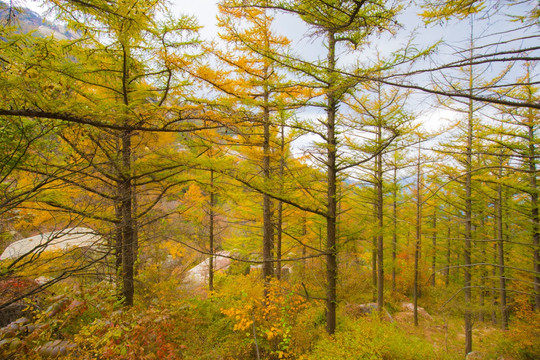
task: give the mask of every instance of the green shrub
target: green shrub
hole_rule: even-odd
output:
[[[292,358],[301,358],[301,356],[312,351],[315,344],[326,335],[325,324],[325,309],[323,304],[317,304],[312,304],[302,311],[298,313],[295,326],[291,327],[291,333],[290,354]]]
[[[394,324],[378,320],[374,316],[349,322],[343,319],[343,325],[334,336],[325,338],[316,344],[314,351],[306,358],[316,360],[331,360],[335,359],[350,360],[424,360],[437,358],[432,345],[421,339],[405,333]]]
[[[528,310],[520,309],[514,321],[510,323],[510,329],[499,334],[497,343],[495,356],[510,356],[514,359],[525,360],[533,360],[540,359],[540,312]]]

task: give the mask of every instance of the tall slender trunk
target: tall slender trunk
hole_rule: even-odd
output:
[[[485,303],[485,299],[487,294],[486,289],[486,280],[488,276],[488,271],[487,267],[483,267],[480,285],[480,298],[479,321],[484,323]],[[488,262],[486,250],[486,242],[482,241],[480,244],[481,249],[482,263],[486,263]],[[482,232],[480,238],[484,238],[483,234],[484,234],[485,221],[484,212],[482,209],[480,212],[480,228]]]
[[[123,240],[122,253],[122,270],[124,306],[133,306],[134,286],[134,264],[135,260],[134,251],[134,225],[132,213],[132,200],[133,196],[132,189],[131,162],[131,134],[129,130],[125,130],[122,135],[122,162],[123,178],[120,186],[121,202],[122,224],[122,236]]]
[[[270,197],[266,192],[263,196],[263,278],[266,282],[273,274],[273,256],[272,252],[273,248],[273,234],[274,230],[272,220],[272,202]],[[263,165],[262,165],[265,182],[268,186],[271,177],[270,158],[270,114],[268,102],[269,100],[269,92],[265,89],[264,94],[263,125],[264,130],[263,139]]]
[[[377,304],[379,310],[382,314],[384,302],[384,268],[383,264],[384,256],[383,252],[384,248],[383,231],[384,220],[383,215],[383,181],[382,158],[382,151],[379,151],[376,157],[377,158],[376,165],[376,175],[377,197],[376,203],[377,213],[377,229],[378,227],[377,236]],[[377,133],[376,135],[378,147],[382,145],[382,122],[381,109],[380,105],[378,109],[377,129]],[[379,105],[381,104],[381,83],[378,81],[378,93]]]
[[[383,226],[383,207],[382,200],[383,195],[382,192],[382,184],[379,184],[378,197],[378,227],[379,229],[377,239],[377,303],[379,311],[383,311],[384,299],[384,277],[383,254],[383,236],[382,232]],[[379,170],[382,177],[382,171],[379,166]]]
[[[215,225],[215,209],[216,203],[214,182],[215,178],[214,170],[212,168],[210,171],[210,191],[209,214],[209,252],[210,254],[208,272],[208,285],[209,291],[214,291],[214,263],[215,241],[214,235]]]
[[[138,223],[137,214],[138,210],[137,192],[135,183],[132,183],[132,213],[133,235],[133,243],[134,265],[134,277],[138,276],[138,264],[139,242],[139,238]]]
[[[275,274],[277,279],[281,281],[282,275],[282,238],[283,216],[283,203],[280,201],[277,206],[277,212],[278,214],[277,219],[277,223],[276,254],[276,267]]]
[[[497,278],[497,267],[492,267],[491,275],[494,280],[493,281],[491,292],[492,302],[492,307],[491,311],[492,315],[492,324],[496,326],[497,320],[496,310],[497,300],[496,286]],[[496,264],[498,261],[498,241],[493,242],[493,264]],[[496,220],[494,223],[494,234],[493,238],[498,240],[498,225]],[[494,218],[496,219],[497,215],[497,211],[495,208],[495,214]],[[494,206],[497,207],[496,200]]]
[[[396,267],[397,245],[397,185],[398,187],[397,180],[397,164],[395,164],[393,174],[393,191],[392,198],[393,205],[392,203],[393,211],[393,228],[392,233],[393,231],[392,246],[392,291],[395,292],[396,290]]]
[[[434,287],[436,283],[436,271],[437,249],[437,207],[434,207],[434,210],[432,224],[433,229],[432,240],[432,270],[431,285]]]
[[[377,273],[378,275],[377,268],[377,241],[378,237],[376,232],[374,232],[372,238],[372,252],[371,256],[372,260],[372,301],[375,302],[377,301]],[[375,197],[373,206],[374,206],[373,212],[373,216],[374,224],[377,224],[377,211],[378,209],[376,201],[376,192],[377,194],[376,183],[375,185]]]
[[[283,207],[283,203],[279,200],[277,207],[277,228],[276,251],[276,276],[279,281],[282,277],[282,264],[281,260],[282,256],[282,249]],[[283,191],[283,181],[285,161],[285,136],[284,131],[285,125],[282,121],[280,132],[280,159],[279,166],[280,186],[280,190]]]
[[[503,224],[503,201],[502,184],[499,183],[497,187],[496,216],[498,251],[499,284],[499,302],[501,317],[501,326],[504,331],[508,329],[507,295],[506,289],[505,260]],[[502,159],[501,157],[498,176],[500,180],[503,174],[502,163]]]
[[[122,201],[121,184],[122,186],[121,173],[120,176],[116,183],[116,197],[114,201],[115,216],[115,220],[116,220],[114,233],[115,243],[115,271],[117,284],[117,288],[120,289],[123,287],[122,282],[122,258],[123,236],[122,205]],[[115,144],[117,153],[121,153],[122,149],[121,142],[121,136],[116,136],[115,139],[116,143]]]
[[[307,250],[306,245],[302,246],[302,258],[303,256],[302,263],[302,274],[305,278],[307,267],[307,257],[306,259],[307,254]],[[302,240],[305,241],[307,233],[307,215],[305,211],[304,214],[302,218]]]
[[[447,287],[449,286],[450,274],[451,256],[451,226],[452,225],[448,224],[447,233],[447,237],[446,258],[446,262],[447,266],[445,270],[445,286]]]
[[[263,85],[263,142],[263,163],[262,167],[265,186],[267,190],[270,185],[271,175],[271,129],[270,106],[269,101],[271,92],[267,82],[270,78],[272,70],[268,60],[264,60],[265,62],[263,70],[263,78],[265,82]],[[274,234],[273,213],[271,197],[265,192],[263,196],[263,278],[265,282],[274,275],[273,256]],[[270,44],[268,34],[269,31],[267,15],[265,11],[264,15],[265,37],[265,50],[270,51]],[[265,286],[265,299],[267,294],[267,286]]]
[[[534,252],[533,259],[534,263],[533,268],[535,273],[534,280],[534,290],[535,294],[534,299],[534,307],[535,311],[540,311],[540,230],[540,223],[538,199],[537,179],[536,172],[536,166],[533,159],[534,155],[530,159],[530,167],[531,177],[530,181],[531,185],[531,207],[532,229],[532,240]]]
[[[123,288],[124,306],[133,306],[134,288],[134,268],[135,260],[134,246],[135,242],[134,223],[132,201],[135,194],[132,187],[132,180],[133,182],[131,163],[132,165],[132,143],[131,145],[132,133],[130,130],[123,130],[121,134],[121,141],[122,147],[121,152],[122,158],[120,192],[122,224],[122,272]],[[129,106],[129,73],[130,69],[129,62],[130,55],[129,48],[122,44],[123,57],[122,80],[122,90],[123,102],[125,106]],[[125,125],[128,125],[127,120]]]
[[[115,209],[115,217],[117,222],[115,225],[115,235],[114,233],[115,241],[115,268],[116,274],[120,280],[122,272],[122,255],[123,239],[123,235],[122,212],[121,187],[121,182],[117,182],[117,192],[118,200],[116,200],[114,205]],[[121,284],[119,284],[118,288],[121,288]]]
[[[414,314],[414,325],[418,327],[418,305],[419,271],[419,262],[421,242],[421,220],[422,213],[421,182],[421,160],[420,141],[418,147],[417,174],[417,185],[416,208],[416,235],[415,248],[414,271],[413,297],[414,309],[413,316]]]
[[[471,267],[472,227],[472,149],[473,127],[473,119],[474,111],[473,102],[470,98],[469,103],[467,127],[466,162],[465,170],[466,174],[465,181],[465,226],[464,259],[464,286],[465,308],[464,315],[465,337],[465,354],[472,352],[472,315],[470,310],[471,306],[471,287],[472,283],[471,278]],[[472,65],[469,68],[469,95],[472,97],[473,78]],[[472,29],[471,32],[470,56],[473,57],[473,52]]]
[[[535,273],[534,278],[534,307],[535,311],[540,311],[540,221],[538,199],[539,198],[538,194],[536,158],[535,124],[538,120],[532,109],[528,109],[527,119],[528,135],[528,157],[527,161],[529,166],[529,174],[531,206],[531,217],[532,227],[531,231],[533,248],[533,269]],[[533,102],[532,94],[530,84],[528,87],[528,101]],[[528,82],[530,82],[529,64],[527,64],[527,72]]]
[[[336,289],[337,277],[337,253],[336,242],[337,238],[336,229],[337,207],[337,158],[337,144],[335,130],[336,124],[337,102],[335,95],[334,90],[330,88],[327,94],[327,165],[327,211],[326,218],[327,228],[326,251],[327,272],[326,315],[326,329],[329,334],[334,334],[336,326],[336,317],[337,295]],[[330,87],[334,85],[336,58],[335,52],[336,44],[335,34],[329,30],[328,35],[328,71]]]

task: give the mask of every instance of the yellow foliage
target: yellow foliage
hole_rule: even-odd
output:
[[[171,240],[166,240],[168,241],[163,242],[161,246],[168,251],[171,256],[175,259],[178,259],[184,256],[185,250],[182,246],[182,245],[176,242]]]
[[[233,321],[233,330],[245,333],[247,338],[253,337],[251,329],[255,328],[257,334],[257,338],[264,342],[261,346],[267,346],[272,354],[276,356],[280,359],[286,359],[291,357],[288,348],[291,337],[290,332],[292,327],[296,321],[296,317],[307,305],[305,300],[302,296],[298,295],[297,289],[290,290],[284,289],[283,284],[275,279],[273,279],[268,282],[266,289],[266,300],[263,295],[263,288],[260,283],[255,286],[250,286],[249,294],[244,290],[240,299],[236,300],[232,306],[221,310],[221,312]],[[216,294],[221,297],[226,295],[222,294]]]
[[[478,12],[485,8],[485,2],[477,0],[453,0],[449,1],[429,1],[424,6],[424,10],[420,15],[425,19],[425,23],[429,23],[441,20],[448,20],[453,17],[460,19],[463,19],[470,15]]]

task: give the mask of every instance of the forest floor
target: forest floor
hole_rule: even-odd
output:
[[[43,359],[48,358],[83,359],[247,359],[273,359],[326,360],[344,359],[397,360],[464,359],[463,321],[458,309],[440,309],[440,302],[434,301],[428,292],[421,303],[429,314],[420,316],[418,326],[414,326],[412,313],[404,313],[400,307],[407,298],[401,295],[396,298],[388,296],[387,308],[396,321],[381,320],[376,314],[361,315],[351,313],[346,303],[340,303],[338,314],[338,328],[333,336],[326,335],[324,302],[317,300],[315,294],[308,300],[302,294],[301,287],[274,281],[269,283],[267,301],[263,301],[263,283],[253,275],[217,276],[216,291],[194,290],[179,283],[177,279],[167,278],[153,282],[142,274],[141,279],[147,285],[139,287],[134,307],[124,308],[116,295],[115,287],[109,283],[82,283],[67,281],[50,289],[39,298],[42,310],[33,319],[3,328],[0,332],[0,359]],[[530,311],[513,312],[510,330],[504,332],[490,321],[474,323],[473,338],[474,354],[469,355],[468,359],[519,360],[540,359],[540,314]]]

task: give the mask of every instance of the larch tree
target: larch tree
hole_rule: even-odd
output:
[[[538,125],[538,111],[530,108],[521,110],[519,109],[504,109],[510,117],[509,122],[513,127],[518,127],[517,133],[514,138],[516,142],[509,147],[522,165],[520,171],[528,181],[528,187],[524,190],[530,196],[529,205],[529,213],[531,245],[533,254],[532,259],[533,267],[532,265],[534,289],[534,308],[536,311],[540,310],[540,223],[538,195],[539,191],[538,186],[538,171],[537,167],[538,157],[538,146],[539,140],[537,135]],[[525,66],[525,74],[522,78],[523,85],[515,88],[510,94],[510,96],[530,102],[538,101],[538,87],[532,85],[533,79],[532,72],[533,68],[529,62]]]
[[[345,123],[350,131],[344,137],[344,142],[352,156],[356,158],[373,158],[373,167],[368,170],[365,163],[360,167],[361,171],[367,171],[372,174],[374,189],[374,209],[375,225],[373,251],[373,277],[375,281],[373,285],[376,290],[376,300],[380,311],[383,311],[384,301],[384,220],[386,216],[384,212],[384,200],[387,190],[385,175],[391,170],[388,166],[388,159],[394,150],[405,145],[412,129],[410,122],[411,118],[404,109],[404,105],[407,99],[407,93],[397,88],[389,88],[378,82],[368,82],[359,86],[357,92],[352,92],[345,101],[353,112]],[[349,162],[355,162],[351,158]],[[393,253],[395,259],[395,249]]]
[[[453,98],[451,102],[445,97],[440,97],[441,103],[455,111],[462,114],[463,118],[460,124],[461,137],[459,141],[462,149],[455,151],[455,144],[450,145],[453,149],[448,148],[445,152],[452,155],[458,166],[458,173],[450,177],[459,182],[462,186],[463,193],[462,204],[458,206],[463,215],[464,230],[463,237],[463,263],[462,267],[464,275],[462,291],[464,295],[465,349],[465,354],[472,352],[472,337],[473,315],[471,310],[473,302],[473,289],[476,285],[473,281],[474,257],[473,248],[475,243],[478,215],[478,199],[473,195],[476,179],[480,174],[478,132],[481,128],[482,111],[487,107],[487,103],[475,100],[482,97],[486,90],[500,82],[508,70],[504,68],[497,76],[486,81],[482,78],[486,72],[486,67],[475,63],[475,59],[484,55],[481,51],[486,52],[484,48],[478,45],[478,36],[475,31],[474,20],[474,14],[470,13],[467,18],[470,23],[470,35],[466,46],[458,49],[457,54],[461,62],[466,63],[466,66],[461,67],[453,76],[451,70],[439,77],[433,77],[440,88],[456,89],[468,95],[461,98]]]
[[[285,37],[274,34],[272,28],[273,18],[269,10],[245,7],[237,1],[224,1],[219,5],[220,13],[219,17],[220,37],[228,43],[223,50],[214,44],[208,47],[208,53],[214,56],[218,70],[213,70],[211,64],[199,71],[198,76],[221,93],[219,101],[225,106],[230,106],[235,117],[241,119],[236,127],[237,135],[236,144],[230,144],[251,163],[253,169],[259,168],[263,175],[259,190],[262,195],[263,230],[262,237],[263,279],[274,276],[275,205],[270,193],[279,193],[279,186],[276,181],[282,182],[282,176],[277,180],[273,175],[276,169],[282,174],[283,165],[277,154],[282,152],[284,148],[279,142],[279,128],[285,129],[278,118],[287,108],[294,107],[298,96],[302,97],[299,87],[292,85],[283,75],[277,63],[268,54],[284,51],[289,42]],[[244,174],[239,176],[249,179],[252,175]],[[259,185],[252,184],[256,189]]]
[[[121,227],[121,273],[124,302],[128,306],[133,304],[134,286],[134,266],[136,259],[137,228],[135,211],[136,183],[141,181],[133,160],[141,156],[134,153],[136,134],[142,131],[180,132],[195,131],[201,127],[191,120],[202,118],[202,110],[196,106],[188,107],[185,94],[186,80],[182,75],[184,68],[189,66],[188,48],[196,44],[194,36],[197,26],[192,18],[184,17],[176,19],[168,17],[158,21],[158,14],[163,5],[161,1],[145,1],[127,0],[113,3],[99,2],[94,3],[63,1],[48,1],[59,18],[67,22],[68,27],[80,35],[76,40],[38,39],[21,38],[16,33],[8,41],[19,42],[17,48],[4,52],[4,59],[14,71],[2,74],[2,86],[18,90],[4,92],[0,112],[5,116],[19,116],[45,119],[98,128],[112,133],[119,139],[115,164],[118,177],[115,181],[118,214]]]
[[[337,265],[338,243],[337,225],[339,194],[337,193],[340,172],[356,165],[341,158],[340,147],[340,136],[343,130],[338,109],[346,93],[359,82],[341,73],[343,69],[337,52],[343,47],[353,50],[364,44],[368,37],[375,32],[386,30],[394,25],[393,18],[398,9],[395,3],[387,5],[378,1],[318,1],[314,0],[300,3],[293,1],[262,1],[242,2],[244,7],[270,8],[298,15],[309,28],[310,33],[321,39],[326,49],[325,60],[313,62],[291,54],[268,54],[306,80],[307,86],[318,89],[320,96],[311,104],[324,113],[324,117],[319,119],[316,126],[311,125],[311,131],[322,139],[320,154],[313,154],[313,160],[319,163],[326,175],[326,199],[324,207],[324,216],[326,220],[326,330],[332,335],[336,329],[337,285],[338,269]]]

